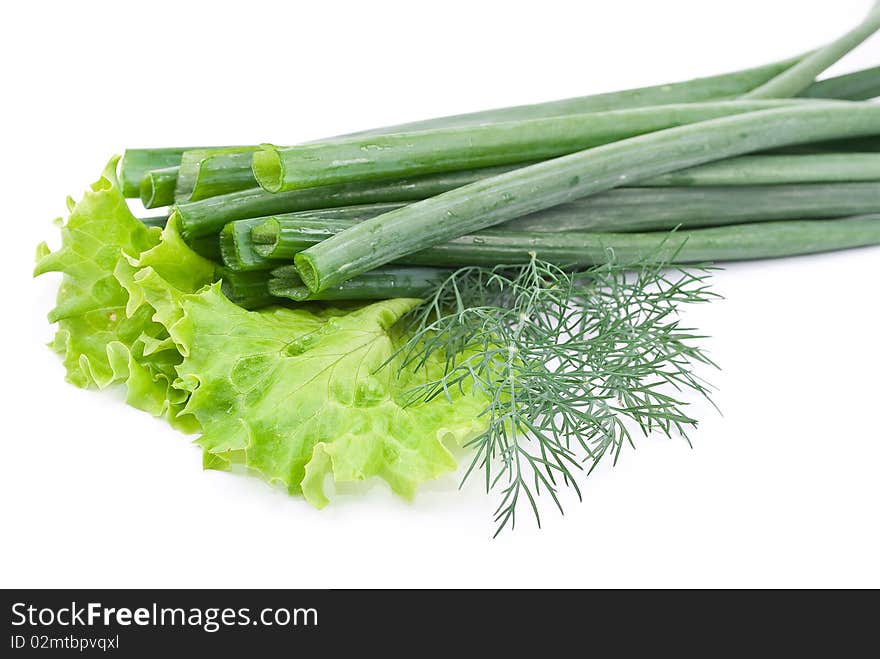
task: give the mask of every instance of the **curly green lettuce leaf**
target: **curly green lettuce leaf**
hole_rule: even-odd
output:
[[[55,307],[49,314],[49,321],[59,325],[52,347],[63,356],[68,380],[80,387],[95,385],[101,388],[127,379],[130,368],[129,349],[151,322],[147,310],[126,315],[127,293],[114,277],[114,269],[124,253],[134,257],[159,242],[160,229],[146,227],[131,214],[115,180],[116,157],[107,166],[103,174],[78,203],[68,200],[70,215],[66,223],[61,224],[62,247],[51,253],[45,245],[40,245],[34,276],[49,272],[63,273]],[[148,328],[155,332],[162,332],[162,326]]]
[[[214,262],[198,254],[182,238],[179,226],[179,216],[173,212],[162,232],[159,243],[135,257],[127,259],[135,269],[151,268],[171,286],[182,292],[193,293],[216,280],[215,275],[217,267]]]
[[[153,320],[154,309],[133,299],[116,275],[134,262],[161,251],[165,240],[160,229],[146,226],[132,215],[120,190],[115,173],[118,158],[112,158],[99,180],[93,184],[78,203],[68,200],[70,214],[66,223],[59,220],[62,242],[60,250],[52,253],[44,243],[38,247],[34,276],[55,271],[63,274],[54,309],[49,313],[49,321],[59,324],[51,347],[62,356],[68,380],[78,386],[103,388],[116,383],[125,383],[128,403],[157,416],[166,415],[172,423],[188,431],[198,429],[193,419],[176,420],[186,398],[186,393],[171,386],[177,377],[175,367],[181,358],[163,325]],[[191,267],[191,259],[178,267]],[[161,344],[168,349],[157,350]]]
[[[36,274],[55,271],[64,275],[50,320],[59,324],[53,347],[63,355],[69,381],[84,387],[125,383],[129,404],[163,417],[184,431],[200,431],[205,467],[223,469],[239,462],[320,507],[329,502],[323,488],[328,477],[339,482],[381,478],[402,497],[412,497],[418,484],[456,469],[449,447],[479,433],[485,424],[478,416],[485,403],[465,394],[407,405],[410,387],[438,377],[443,364],[431,361],[417,373],[399,378],[395,362],[379,369],[403,342],[394,329],[395,322],[418,302],[399,298],[348,310],[317,306],[246,311],[229,301],[221,292],[215,264],[197,254],[182,240],[174,215],[163,230],[146,227],[130,213],[115,178],[115,158],[61,226],[62,247],[52,254],[45,245],[38,246]]]
[[[184,389],[171,386],[177,379],[176,367],[182,359],[178,346],[165,329],[180,312],[178,301],[183,294],[192,293],[215,281],[216,265],[195,252],[182,240],[176,219],[173,215],[162,232],[160,241],[153,247],[143,252],[137,257],[126,256],[117,263],[114,272],[115,277],[127,292],[126,314],[132,317],[144,313],[148,314],[152,323],[163,328],[160,334],[144,331],[134,344],[143,362],[164,365],[163,383],[168,385],[165,394],[166,405],[163,412],[174,425],[187,432],[196,432],[201,429],[194,416],[182,412],[189,394]],[[148,293],[140,283],[144,278],[158,281]]]
[[[161,310],[162,280],[153,272],[142,270],[137,275],[149,301],[170,320],[169,331],[185,358],[177,368],[180,378],[177,385],[191,394],[184,410],[198,420],[204,432],[198,441],[205,451],[205,467],[222,468],[239,462],[292,493],[301,493],[317,508],[329,502],[323,487],[328,476],[339,482],[381,478],[401,497],[411,498],[419,484],[456,469],[456,462],[448,447],[476,435],[485,424],[477,416],[485,404],[476,396],[460,394],[449,400],[442,398],[406,406],[406,392],[422,378],[436,377],[441,364],[434,361],[416,375],[398,376],[394,363],[380,369],[401,343],[393,328],[396,321],[419,301],[408,299],[387,300],[347,312],[325,308],[274,308],[257,312],[241,309],[225,298],[217,284],[197,294],[165,297],[168,309]]]
[[[127,257],[117,264],[114,273],[116,278],[128,293],[126,314],[134,315],[145,305],[151,312],[151,318],[165,328],[173,322],[173,316],[179,315],[179,299],[183,294],[195,292],[216,280],[217,265],[198,254],[188,246],[180,235],[177,216],[173,213],[162,232],[159,244],[141,253],[137,258]],[[179,354],[177,345],[165,331],[163,341],[149,334],[142,337],[148,355],[164,350],[173,350]],[[154,277],[156,281],[147,291],[141,284],[142,280],[150,281]]]

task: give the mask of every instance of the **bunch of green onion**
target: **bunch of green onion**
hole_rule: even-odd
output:
[[[464,479],[481,471],[487,491],[500,490],[496,529],[513,528],[518,508],[530,508],[540,525],[537,496],[546,493],[560,511],[563,486],[581,497],[577,473],[590,473],[605,455],[614,461],[638,434],[682,435],[698,425],[687,407],[694,395],[711,398],[700,369],[716,366],[697,342],[704,336],[680,324],[679,307],[715,299],[708,283],[711,262],[788,256],[880,244],[880,104],[880,67],[820,80],[825,70],[880,29],[880,1],[857,27],[821,48],[781,62],[696,80],[420,121],[290,146],[259,145],[128,149],[116,180],[116,157],[62,225],[62,249],[39,245],[36,273],[63,272],[64,278],[50,321],[60,323],[53,347],[64,356],[69,380],[81,386],[127,383],[130,403],[201,435],[205,467],[227,469],[238,463],[322,507],[324,476],[343,482],[378,476],[402,496],[411,496],[417,484],[455,468],[448,442],[471,452]],[[167,230],[145,229],[119,195],[119,181],[124,195],[167,212],[141,221]]]
[[[524,263],[534,256],[562,267],[586,267],[609,259],[638,262],[652,255],[681,263],[775,257],[880,244],[880,106],[866,101],[880,95],[880,66],[816,82],[822,72],[880,28],[880,4],[856,28],[826,46],[782,62],[691,81],[440,118],[389,127],[293,146],[251,146],[129,149],[122,160],[121,175],[125,196],[140,196],[146,208],[169,207],[185,240],[200,253],[217,261],[228,296],[246,308],[287,301],[422,297],[458,267]],[[144,220],[162,224],[167,216]]]

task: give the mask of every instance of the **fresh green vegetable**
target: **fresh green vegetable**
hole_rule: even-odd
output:
[[[294,266],[284,266],[273,271],[268,283],[268,291],[272,296],[292,299],[298,302],[321,300],[376,300],[405,297],[421,298],[436,290],[453,273],[449,270],[435,268],[413,267],[393,267],[379,268],[347,281],[334,288],[318,293],[312,293],[302,282]]]
[[[542,260],[562,266],[589,266],[606,262],[611,252],[621,264],[643,261],[651,254],[673,263],[691,263],[765,258],[803,254],[880,244],[880,213],[849,218],[775,221],[741,224],[677,231],[671,235],[665,232],[643,232],[573,231],[559,232],[530,230],[526,228],[484,230],[455,238],[447,242],[408,254],[394,262],[400,264],[458,267],[473,265],[518,264],[527,262],[534,253]],[[290,230],[285,237],[284,250],[295,254],[334,235],[352,224],[349,220],[325,224],[303,220],[298,236]],[[674,259],[669,257],[669,250],[660,250],[666,244],[677,254]]]
[[[151,170],[167,168],[179,165],[182,154],[188,150],[206,147],[172,147],[170,148],[140,148],[126,149],[120,164],[120,176],[123,195],[128,198],[136,198],[140,196],[140,184],[146,174]]]
[[[255,187],[257,183],[251,168],[252,153],[259,147],[234,147],[202,150],[189,150],[183,153],[180,165],[176,194],[176,201],[183,203]],[[628,94],[603,95],[588,101],[584,98],[532,106],[526,111],[522,108],[510,108],[494,111],[500,115],[492,123],[498,123],[503,115],[505,121],[510,121],[511,116],[521,112],[525,118],[557,116],[571,114],[575,108],[583,108],[579,112],[595,112],[597,107],[606,110],[640,107],[644,107],[648,96],[656,93],[657,100],[680,99],[674,102],[693,102],[708,93],[714,94],[721,90],[716,80],[688,82],[683,86],[667,85],[651,88],[650,92],[635,90]],[[721,85],[732,84],[739,90],[744,80],[748,80],[749,84],[756,79],[751,71],[744,74],[722,77]],[[371,135],[401,132],[402,127],[398,126],[369,131]],[[773,70],[784,70],[782,66],[770,65]]]
[[[113,158],[99,179],[78,203],[70,202],[70,216],[61,229],[63,246],[54,253],[42,244],[34,275],[58,271],[64,274],[55,306],[48,319],[59,326],[51,347],[63,357],[68,380],[78,386],[103,388],[116,383],[126,384],[128,403],[158,416],[164,416],[174,425],[188,431],[196,430],[194,419],[184,412],[185,396],[172,386],[177,377],[174,367],[180,360],[179,352],[167,349],[165,329],[154,321],[154,308],[128,293],[123,282],[130,281],[134,267],[130,261],[154,268],[180,288],[192,290],[202,285],[213,271],[213,266],[183,247],[182,241],[174,240],[174,226],[164,230],[146,226],[131,214],[122,195],[115,172],[118,159]]]
[[[228,223],[232,221],[283,213],[378,203],[414,201],[424,199],[498,173],[511,170],[510,166],[502,168],[486,168],[478,170],[468,170],[382,182],[361,182],[290,191],[285,193],[273,194],[258,188],[217,196],[195,202],[178,204],[175,209],[180,218],[181,229],[188,240],[202,236],[216,234]]]
[[[179,168],[175,166],[151,170],[145,174],[140,184],[140,198],[145,208],[152,208],[168,206],[174,203],[174,194]]]
[[[779,75],[803,59],[805,55],[769,65],[732,73],[680,82],[541,103],[500,108],[450,116],[440,117],[351,133],[347,137],[415,131],[548,117],[663,105],[734,99]],[[880,95],[875,69],[868,69],[813,83],[796,96],[814,98],[849,100],[866,100]]]
[[[101,177],[78,204],[69,203],[70,217],[62,228],[62,248],[51,254],[43,244],[34,275],[57,271],[64,274],[57,305],[49,315],[49,321],[59,325],[53,348],[63,356],[68,380],[79,386],[96,385],[103,388],[128,376],[115,362],[128,362],[136,338],[149,324],[149,314],[128,318],[125,312],[126,298],[125,291],[113,278],[114,269],[124,255],[135,256],[158,243],[160,230],[140,223],[130,212],[115,185],[116,160],[112,160]],[[94,246],[83,250],[93,235]]]
[[[514,169],[520,165],[502,166],[428,175],[401,180],[333,185],[274,194],[258,189],[251,189],[194,202],[178,204],[176,208],[183,231],[188,240],[217,233],[228,223],[236,220],[317,209],[378,203],[418,201]],[[752,156],[745,159],[732,159],[675,172],[666,177],[638,182],[639,186],[700,185],[755,185],[777,183],[878,180],[878,158],[872,154],[811,154],[807,156],[767,156],[767,161],[759,160],[762,156]]]
[[[704,358],[689,332],[667,321],[676,303],[708,300],[703,274],[686,274],[674,282],[663,268],[642,268],[636,281],[622,267],[608,266],[589,272],[585,282],[531,258],[520,271],[472,268],[447,276],[429,304],[445,307],[444,297],[465,305],[466,313],[443,312],[429,331],[417,326],[424,312],[412,310],[413,331],[393,323],[417,301],[395,300],[347,311],[323,307],[245,311],[222,295],[214,266],[191,251],[181,239],[174,215],[161,235],[131,216],[114,180],[115,161],[73,212],[64,228],[62,250],[51,255],[44,247],[37,272],[62,270],[66,275],[53,318],[60,322],[56,347],[64,354],[71,379],[79,384],[126,382],[131,402],[190,431],[200,430],[206,468],[226,468],[238,463],[320,506],[328,502],[322,486],[327,474],[339,482],[378,476],[404,497],[412,495],[418,483],[455,468],[448,445],[467,441],[487,471],[489,487],[499,482],[504,492],[498,524],[512,523],[517,503],[535,495],[528,466],[547,467],[558,477],[560,459],[573,476],[579,462],[566,456],[583,442],[591,462],[616,453],[631,439],[620,420],[627,416],[666,433],[693,425],[678,396],[664,394],[656,381],[659,372],[671,383],[705,392],[689,365]],[[514,383],[515,398],[467,394],[482,382],[492,392],[499,382]],[[583,315],[564,312],[569,299],[585,306]],[[550,422],[544,400],[562,415],[561,425]],[[508,354],[513,344],[518,359],[497,362],[492,355]],[[560,343],[561,327],[577,328],[578,334]],[[515,424],[513,434],[505,433],[505,417]],[[517,460],[500,460],[498,455],[509,451]],[[529,325],[507,321],[529,317]],[[458,344],[465,352],[444,352]]]
[[[256,188],[217,197],[202,204],[179,204],[184,226],[194,228],[186,234],[199,235],[216,232],[225,222],[256,216],[322,207],[327,203],[345,203],[350,201],[399,199],[403,201],[423,199],[518,167],[518,165],[506,165],[448,173],[434,174],[391,182],[329,186],[274,195]],[[732,159],[688,169],[639,183],[639,186],[657,187],[691,185],[754,185],[786,183],[880,180],[880,157],[867,153],[846,154],[825,153],[808,156],[752,156]],[[168,205],[173,197],[172,168],[151,171],[141,184],[141,200],[147,208]]]
[[[360,136],[424,130],[577,114],[663,105],[734,99],[769,81],[801,61],[805,55],[783,61],[737,72],[673,83],[534,104],[500,108],[412,122],[352,133],[347,136]],[[849,100],[865,100],[880,95],[876,69],[868,69],[813,83],[796,96],[804,97]]]
[[[695,227],[758,220],[846,216],[880,211],[880,185],[842,184],[838,185],[776,186],[761,188],[650,191],[635,189],[620,189],[554,207],[510,222],[507,227],[539,231],[573,230],[626,231],[670,229],[680,225]],[[316,226],[314,221],[327,220],[361,221],[405,205],[388,203],[299,212],[272,217],[235,221],[227,224],[221,233],[220,243],[224,264],[234,271],[270,269],[274,259],[293,259],[294,253],[351,225],[337,222]],[[880,181],[880,156],[872,154],[824,154],[807,156],[745,156],[679,171],[637,184],[643,186],[691,185],[696,186],[743,186],[802,181]],[[302,230],[309,232],[304,243],[298,236]]]
[[[186,151],[182,155],[178,171],[174,196],[177,203],[197,200],[255,187],[257,183],[252,173],[251,164],[252,154],[260,148],[253,145],[215,149]]]
[[[161,229],[165,227],[167,223],[168,217],[164,215],[159,216],[154,216],[143,218],[139,218],[140,222],[149,227],[157,227]]]
[[[691,228],[770,220],[827,218],[876,213],[880,212],[880,181],[849,183],[720,187],[660,188],[621,188],[584,198],[509,221],[503,225],[503,229],[547,232],[570,231],[603,231],[622,232],[668,230],[678,227]]]
[[[259,251],[252,236],[252,229],[269,219],[296,224],[301,219],[322,225],[351,219],[359,220],[374,216],[400,207],[404,204],[372,204],[365,206],[353,206],[300,212],[281,215],[270,218],[261,217],[234,221],[227,224],[221,232],[219,238],[220,254],[225,265],[229,270],[238,272],[269,269],[278,266]],[[196,241],[205,240],[199,237]]]
[[[798,62],[799,57],[750,70],[686,82],[537,104],[439,118],[356,133],[363,135],[469,125],[479,123],[507,121],[680,103],[732,98],[748,91],[755,82],[767,80]],[[171,169],[181,164],[185,152],[204,154],[231,147],[200,148],[175,147],[158,149],[129,149],[125,155],[121,171],[126,197],[140,196],[148,208],[172,204],[177,170]],[[179,201],[195,200],[239,190],[256,187],[256,182],[251,173],[251,158],[240,154],[225,163],[223,158],[214,159],[199,168],[197,159],[189,161],[185,181],[181,184]],[[880,96],[880,66],[816,82],[798,95],[802,97],[822,99],[864,100]],[[144,179],[155,168],[161,169],[160,179],[144,184]],[[221,164],[234,167],[234,172],[226,172]],[[134,184],[139,186],[139,192],[134,191]]]
[[[517,114],[525,118],[543,118],[578,113],[628,109],[653,105],[690,102],[713,99],[720,91],[729,92],[718,96],[735,97],[745,81],[750,85],[757,79],[765,77],[764,70],[781,71],[796,60],[789,61],[756,70],[724,76],[674,85],[664,85],[649,89],[574,99],[546,104],[496,110],[492,123],[512,120]],[[182,155],[176,194],[177,202],[193,201],[257,186],[251,167],[251,154],[259,147],[232,147],[185,151]],[[448,126],[463,125],[460,117],[447,117],[429,121],[434,124]],[[402,125],[368,131],[372,135],[401,132]],[[476,113],[483,118],[478,123],[486,124],[485,113]],[[652,98],[656,99],[656,103],[647,102]]]
[[[834,99],[858,101],[872,99],[880,96],[880,66],[870,68],[816,82],[799,94],[800,97]]]
[[[251,229],[257,224],[262,222],[264,218],[253,218],[229,223],[222,230],[219,237],[219,243],[221,258],[228,271],[235,272],[264,269],[272,266],[268,264],[263,266],[265,259],[260,255],[255,253],[253,243],[251,239]]]
[[[218,236],[205,236],[187,242],[190,249],[201,256],[216,263],[220,263],[222,259]],[[177,223],[177,217],[173,216],[175,223]]]
[[[793,59],[739,72],[684,82],[545,103],[507,108],[433,119],[357,133],[363,135],[469,125],[490,122],[508,121],[659,105],[704,101],[736,97],[769,80],[798,62],[800,58]],[[154,195],[141,189],[143,179],[151,170],[164,169],[161,185],[168,186],[173,173],[169,168],[180,166],[184,152],[206,151],[206,147],[174,147],[155,149],[130,149],[126,151],[121,168],[124,196],[153,199]],[[880,66],[816,82],[801,93],[802,97],[831,99],[864,100],[880,95]],[[161,196],[157,193],[151,207],[171,204],[171,198],[166,187],[162,187]],[[251,175],[250,159],[246,158],[237,172],[240,182]],[[194,199],[216,196],[217,187],[198,190]],[[190,193],[199,186],[194,180],[181,185],[181,195],[186,189]],[[250,177],[250,187],[237,182],[238,190],[256,186],[255,178]],[[227,149],[231,147],[216,147],[208,150]]]
[[[880,152],[880,137],[864,137],[853,139],[843,139],[812,142],[775,149],[765,152],[765,154],[776,155],[802,155],[851,154],[871,154]]]
[[[689,103],[716,98],[737,96],[740,90],[751,89],[757,80],[766,80],[768,71],[781,72],[797,60],[794,59],[753,70],[671,85],[580,98],[522,107],[504,108],[493,111],[492,123],[515,120],[518,114],[522,119],[551,117],[579,113],[626,109],[672,103]],[[176,196],[178,202],[193,201],[257,186],[251,167],[251,154],[259,147],[233,147],[202,150],[186,150],[181,160]],[[473,120],[464,122],[462,117],[446,117],[428,121],[436,125],[451,126],[472,124]],[[401,132],[403,125],[367,131],[372,135]],[[480,124],[486,124],[486,113],[476,113]]]
[[[123,171],[124,182],[135,177],[138,169],[159,161],[176,162],[174,166],[148,170],[139,183],[139,195],[146,208],[153,208],[170,205],[175,202],[175,187],[178,193],[177,202],[193,201],[258,186],[251,169],[251,154],[259,147],[244,147],[200,149],[180,148],[166,149],[135,149],[127,151]],[[880,66],[818,82],[800,94],[804,97],[831,99],[864,100],[880,96]],[[577,106],[586,111],[604,111],[629,107],[643,107],[644,101],[640,94],[632,94],[618,107],[608,100]],[[570,107],[561,105],[552,110],[540,103],[533,116],[555,116],[560,108]],[[664,103],[686,101],[686,96],[671,97],[666,94],[670,86],[659,86]],[[499,115],[499,120],[511,120],[513,113]],[[430,121],[434,127],[439,127],[445,118]],[[449,125],[463,125],[454,117]],[[529,118],[530,114],[522,111],[522,118]],[[139,158],[148,158],[144,163],[139,162]],[[180,184],[177,176],[182,172]],[[590,110],[591,105],[597,109]]]
[[[452,399],[404,405],[405,391],[442,373],[442,361],[433,358],[422,370],[398,379],[395,366],[378,373],[375,367],[390,359],[403,340],[394,322],[418,300],[391,300],[345,310],[329,307],[277,308],[252,313],[236,306],[222,295],[213,265],[193,253],[180,238],[174,217],[163,231],[143,225],[128,210],[115,177],[116,159],[73,210],[62,230],[62,249],[51,254],[43,244],[35,274],[53,271],[65,273],[52,319],[60,325],[53,347],[63,354],[70,381],[80,386],[126,384],[129,403],[165,418],[187,432],[200,431],[205,467],[218,469],[237,463],[319,506],[325,505],[324,478],[330,475],[338,482],[380,478],[402,497],[412,497],[418,484],[456,468],[449,448],[479,433],[484,423],[476,417],[483,404],[481,395],[455,394]]]
[[[219,268],[216,273],[221,281],[221,291],[228,299],[238,306],[247,309],[255,309],[273,304],[279,304],[279,300],[271,295],[268,288],[269,277],[264,272],[238,272],[225,268]]]
[[[480,469],[486,492],[497,487],[503,495],[495,513],[497,532],[515,525],[519,505],[531,510],[540,524],[537,496],[547,493],[561,512],[558,489],[570,486],[580,498],[578,472],[591,471],[608,454],[615,463],[626,444],[634,445],[636,433],[685,434],[698,423],[686,410],[689,395],[709,396],[709,386],[694,373],[696,365],[714,365],[695,343],[699,336],[680,322],[675,311],[680,303],[703,303],[716,297],[707,289],[707,270],[680,271],[650,264],[637,264],[633,274],[613,263],[584,272],[569,273],[533,257],[520,267],[465,268],[456,272],[409,317],[409,340],[395,356],[403,374],[436,357],[446,362],[442,372],[413,391],[411,401],[444,399],[464,387],[488,392],[480,417],[488,420],[484,430],[467,444],[473,454],[464,479]]]
[[[117,182],[115,158],[69,215],[57,253],[40,244],[36,272],[62,272],[62,282],[50,320],[59,323],[53,347],[62,354],[69,379],[80,386],[122,384],[132,404],[200,436],[204,467],[255,473],[320,507],[327,503],[324,483],[382,479],[401,496],[410,497],[421,482],[454,470],[453,444],[471,450],[466,478],[481,469],[487,490],[501,490],[497,531],[512,526],[523,505],[540,521],[538,495],[547,493],[561,511],[560,488],[571,486],[580,497],[577,474],[634,442],[634,431],[684,434],[697,423],[685,408],[693,394],[709,396],[698,370],[712,364],[696,343],[703,337],[680,323],[679,305],[711,300],[707,267],[675,264],[781,256],[880,244],[880,106],[823,98],[864,99],[880,92],[880,68],[814,83],[817,74],[880,26],[880,1],[863,24],[827,46],[784,63],[683,83],[449,117],[288,148],[133,149],[126,153]],[[147,207],[180,202],[167,216],[137,220],[125,203],[139,189]],[[276,195],[254,187],[259,175],[269,189],[291,189]],[[643,231],[675,226],[671,233]]]
[[[622,188],[563,204],[509,221],[498,227],[506,232],[612,232],[623,233],[703,227],[772,220],[825,218],[880,213],[880,183],[843,183],[823,185],[764,186],[721,188]],[[314,217],[307,212],[234,222],[223,230],[237,236],[235,249],[231,255],[223,252],[226,264],[246,262],[247,268],[254,270],[271,268],[274,260],[291,260],[300,252],[383,212],[380,207],[366,206],[359,217]],[[467,236],[430,248],[426,251],[449,249],[452,244],[492,243],[491,232],[478,231]],[[522,245],[532,245],[531,238],[523,237]],[[466,258],[455,265],[468,265]]]
[[[767,82],[744,94],[742,98],[759,99],[782,98],[795,96],[810,86],[816,77],[851,51],[880,29],[880,2],[876,2],[862,22],[851,30],[826,46],[810,53],[795,64]]]
[[[724,74],[678,82],[559,100],[542,103],[500,108],[417,121],[358,132],[349,136],[362,136],[395,132],[406,132],[514,121],[654,106],[728,99],[738,97],[771,80],[801,61],[805,55],[762,66]]]
[[[490,266],[500,263],[527,263],[532,253],[546,261],[567,266],[586,266],[608,262],[610,252],[618,263],[628,264],[654,258],[661,262],[694,263],[770,258],[814,253],[880,244],[880,215],[874,215],[825,220],[777,221],[678,231],[671,235],[664,233],[595,233],[573,232],[562,234],[487,230],[476,236],[465,236],[402,258],[401,262],[424,265],[452,266],[464,264]]]
[[[625,138],[720,117],[793,104],[826,103],[803,100],[799,101],[733,101],[671,105],[492,124],[364,137],[351,137],[282,148],[268,145],[253,154],[253,171],[261,187],[272,193],[356,181],[377,180],[546,159],[617,141]]]
[[[489,178],[372,218],[296,255],[295,262],[305,283],[316,292],[425,248],[535,211],[684,168],[756,151],[809,141],[880,134],[880,107],[871,104],[825,103],[818,106],[792,106],[726,117],[631,138]]]
[[[439,358],[426,364],[425,369],[398,379],[394,367],[380,371],[378,367],[392,357],[401,340],[394,330],[395,321],[418,302],[407,299],[388,300],[350,311],[273,308],[251,313],[229,302],[216,285],[164,305],[164,283],[145,276],[141,279],[146,295],[170,321],[167,330],[184,359],[176,368],[180,385],[189,396],[186,409],[198,420],[203,432],[197,443],[204,449],[206,467],[225,469],[240,463],[272,483],[283,484],[290,493],[300,493],[317,508],[329,502],[323,488],[327,475],[339,482],[381,478],[400,496],[411,499],[418,484],[454,470],[456,463],[448,448],[476,435],[484,425],[476,416],[483,403],[479,395],[453,394],[452,399],[404,405],[404,393],[415,385],[442,374]]]
[[[639,187],[708,186],[754,186],[759,185],[880,181],[880,154],[868,153],[821,153],[804,155],[766,155],[744,156],[705,164],[695,167],[676,171],[651,179],[635,183]]]

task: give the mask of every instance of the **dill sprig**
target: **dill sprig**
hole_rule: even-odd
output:
[[[529,506],[540,528],[538,497],[545,492],[562,513],[559,491],[563,485],[582,497],[576,473],[589,474],[608,453],[617,461],[625,444],[633,446],[635,434],[683,435],[698,422],[684,411],[688,391],[709,398],[710,386],[694,373],[695,364],[715,365],[694,342],[703,337],[680,325],[679,304],[705,302],[717,296],[708,289],[709,267],[677,268],[650,259],[634,264],[610,263],[574,273],[532,257],[526,266],[466,267],[455,272],[410,316],[409,339],[398,352],[402,369],[417,369],[435,354],[445,359],[444,376],[413,389],[412,400],[427,400],[459,390],[477,392],[488,400],[483,413],[487,428],[467,445],[475,452],[462,482],[481,469],[487,492],[500,487],[500,502],[495,512],[496,534],[514,523],[521,504]]]

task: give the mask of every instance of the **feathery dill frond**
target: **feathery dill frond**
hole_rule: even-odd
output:
[[[540,527],[539,496],[546,493],[561,512],[560,487],[570,487],[581,497],[577,474],[591,472],[607,454],[616,463],[625,444],[634,445],[634,434],[684,435],[698,422],[685,412],[687,396],[693,392],[709,398],[710,386],[693,373],[695,364],[715,365],[695,342],[704,337],[681,325],[677,310],[681,304],[700,303],[717,297],[709,288],[710,267],[674,268],[651,259],[635,264],[608,264],[573,273],[533,257],[526,266],[466,267],[454,272],[409,318],[409,340],[399,351],[402,369],[417,369],[435,354],[445,360],[444,376],[412,390],[413,400],[429,400],[455,390],[478,390],[489,400],[483,413],[487,429],[469,443],[474,453],[463,479],[481,470],[487,492],[499,487],[501,500],[495,513],[496,535],[507,526],[513,527],[521,504],[531,509]]]

